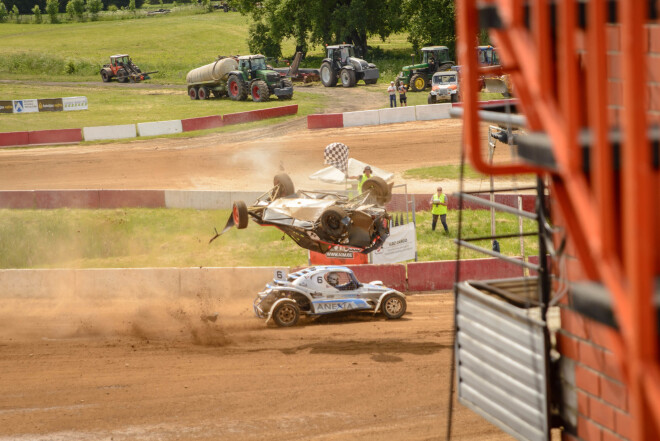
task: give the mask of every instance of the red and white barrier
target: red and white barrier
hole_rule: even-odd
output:
[[[118,139],[133,138],[137,136],[137,132],[135,124],[130,124],[126,125],[105,126],[85,127],[83,129],[83,137],[85,141],[111,140]]]
[[[308,129],[338,128],[344,127],[343,114],[339,113],[340,114],[322,114],[308,115],[307,120]]]
[[[28,132],[28,140],[30,145],[49,144],[72,143],[77,143],[83,141],[82,131],[78,128],[73,129],[64,129],[52,130],[32,131]]]
[[[214,115],[205,117],[193,118],[185,119],[181,120],[182,128],[183,132],[186,132],[198,130],[202,130],[220,127],[224,125],[221,115]]]
[[[343,127],[365,126],[368,125],[376,125],[380,124],[380,117],[379,110],[370,110],[366,111],[346,112],[343,115]]]
[[[403,107],[389,108],[379,109],[379,114],[380,124],[386,124],[408,122],[415,121],[415,107],[411,106],[412,107]]]
[[[138,123],[137,128],[138,136],[156,136],[174,134],[183,132],[181,120],[171,120],[169,121],[150,122],[142,123]]]
[[[23,132],[6,132],[0,134],[0,147],[20,146],[29,144],[29,132],[25,131]]]
[[[451,103],[439,103],[441,104],[419,105],[415,106],[416,116],[416,120],[421,121],[431,120],[446,119],[450,119],[449,111],[452,107]]]
[[[229,114],[225,114],[223,117],[223,121],[224,125],[234,124],[248,122],[258,121],[260,120],[297,114],[298,109],[298,105],[290,105],[288,106],[283,106],[265,109]]]

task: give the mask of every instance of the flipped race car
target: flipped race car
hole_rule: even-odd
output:
[[[257,317],[266,319],[267,324],[271,319],[280,327],[294,326],[302,314],[309,316],[319,316],[335,313],[364,310],[373,311],[374,315],[380,311],[387,319],[397,319],[403,316],[407,307],[405,294],[384,286],[381,281],[373,281],[367,284],[360,283],[350,269],[340,266],[318,266],[304,269],[288,275],[285,281],[274,279],[272,284],[266,284],[266,289],[258,294],[254,302],[254,312]]]
[[[235,201],[232,212],[223,230],[212,238],[211,242],[234,226],[240,229],[246,228],[250,217],[259,225],[275,226],[289,236],[300,246],[306,249],[324,254],[332,248],[339,247],[347,251],[368,253],[380,247],[389,235],[389,224],[390,216],[383,206],[391,199],[391,184],[387,184],[383,179],[374,176],[366,180],[362,186],[362,194],[351,199],[336,193],[299,190],[297,193],[288,174],[277,174],[274,179],[274,187],[262,195],[249,207],[242,201]]]

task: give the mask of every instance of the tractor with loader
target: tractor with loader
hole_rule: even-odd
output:
[[[343,87],[354,87],[358,81],[364,81],[367,85],[372,84],[376,84],[379,77],[379,71],[375,65],[355,56],[354,45],[350,44],[339,44],[341,45],[326,46],[327,52],[327,56],[323,61],[319,71],[322,84],[326,87],[336,87],[339,78]]]
[[[156,73],[159,71],[146,72],[142,72],[138,66],[132,62],[131,58],[126,54],[119,55],[114,55],[110,57],[110,63],[104,65],[100,71],[100,74],[103,82],[109,82],[113,78],[117,78],[118,82],[123,83],[130,82],[134,83],[149,79],[150,79],[150,74]]]
[[[415,57],[413,53],[412,58],[412,65],[404,66],[396,79],[397,86],[402,83],[412,92],[420,92],[431,86],[431,80],[434,73],[449,70],[455,63],[450,58],[449,49],[445,46],[432,46],[422,48],[422,62],[415,65]]]
[[[191,70],[186,77],[188,96],[193,100],[204,100],[210,98],[211,94],[216,97],[228,96],[233,101],[245,101],[249,93],[254,102],[261,102],[269,100],[271,95],[275,95],[280,99],[287,100],[293,97],[293,86],[289,78],[282,78],[280,74],[267,66],[264,55],[245,55],[234,57],[220,57],[213,63]]]

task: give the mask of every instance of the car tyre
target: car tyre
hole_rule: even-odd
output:
[[[383,299],[381,303],[380,309],[384,316],[388,319],[399,319],[405,314],[407,306],[406,300],[402,297],[395,294],[387,294]]]
[[[376,176],[372,176],[363,183],[362,188],[363,193],[370,191],[373,196],[375,197],[378,204],[383,205],[390,201],[392,197],[390,187],[382,178]]]
[[[242,101],[246,100],[247,96],[247,88],[245,82],[240,78],[236,75],[230,75],[228,80],[227,85],[228,94],[231,100],[236,101]]]
[[[341,221],[347,216],[345,211],[338,207],[329,207],[321,214],[321,226],[324,232],[331,237],[338,237],[342,235],[346,232],[348,226]]]
[[[269,100],[270,94],[268,86],[264,81],[259,80],[253,82],[251,86],[251,94],[253,102],[264,102]]]
[[[109,82],[111,78],[111,77],[107,71],[106,70],[102,70],[101,73],[102,81],[105,82]]]
[[[210,94],[209,90],[208,88],[204,86],[200,86],[198,92],[198,96],[199,100],[205,100],[209,98]]]
[[[319,72],[322,84],[326,87],[335,87],[337,84],[337,75],[333,70],[331,64],[325,61],[321,66]]]
[[[291,327],[296,325],[300,317],[300,309],[295,301],[285,301],[278,304],[273,310],[271,315],[273,319],[277,326],[282,327]]]
[[[282,173],[283,174],[278,174],[274,177],[273,182],[275,188],[273,194],[272,200],[288,196],[295,193],[295,188],[293,182],[288,174]]]
[[[188,94],[191,100],[195,100],[199,99],[198,93],[198,89],[195,87],[190,87],[188,90]]]
[[[340,76],[342,84],[342,86],[346,88],[353,87],[355,86],[356,82],[356,76],[354,71],[349,69],[345,68],[341,70]]]
[[[248,211],[245,202],[239,200],[239,201],[234,202],[232,210],[232,214],[234,222],[238,229],[245,229],[248,224]]]
[[[435,95],[431,95],[429,94],[427,102],[429,103],[427,104],[435,104],[437,101],[437,99]]]
[[[423,91],[426,87],[426,80],[423,75],[416,74],[411,77],[410,83],[410,87],[413,92],[418,92]]]
[[[129,81],[128,76],[128,75],[125,69],[121,69],[117,71],[117,78],[118,82],[122,83],[126,83]]]

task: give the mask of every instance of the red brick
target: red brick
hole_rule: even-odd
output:
[[[562,441],[579,441],[578,438],[567,432],[562,432]]]
[[[590,342],[580,341],[579,344],[579,353],[580,357],[579,361],[584,364],[596,370],[601,372],[604,370],[605,360],[605,356],[604,351]]]
[[[603,368],[603,373],[608,376],[620,382],[624,382],[624,378],[618,358],[613,353],[609,352],[605,352],[605,362]]]
[[[631,416],[627,413],[615,411],[615,432],[619,434],[623,437],[628,439],[632,439],[633,424],[633,420]]]
[[[660,55],[650,54],[652,55],[647,56],[647,81],[652,82],[660,82]]]
[[[607,30],[607,47],[608,51],[620,51],[621,46],[620,27],[619,25],[608,25]]]
[[[600,396],[600,379],[598,374],[588,368],[584,367],[580,365],[576,365],[575,372],[576,382],[576,386],[581,389],[591,394],[596,396]]]
[[[578,437],[586,441],[602,441],[603,438],[602,429],[595,424],[591,421],[585,418],[578,416]]]
[[[601,398],[621,410],[627,412],[628,410],[628,393],[625,385],[617,381],[613,381],[607,378],[601,378]]]
[[[614,408],[597,398],[593,398],[589,397],[589,407],[590,413],[589,415],[592,420],[609,429],[615,430],[614,412]]]
[[[613,345],[612,340],[619,338],[616,330],[607,326],[592,320],[585,318],[585,322],[586,334],[585,339],[592,341],[596,345],[612,350]]]
[[[565,333],[560,330],[557,334],[557,339],[558,351],[562,354],[574,360],[579,360],[579,342]]]
[[[577,395],[578,412],[584,416],[589,416],[589,396],[583,392],[579,391],[578,390]]]
[[[619,436],[619,435],[607,430],[603,430],[603,441],[623,441],[623,438]]]
[[[607,79],[622,79],[622,57],[620,53],[608,53],[607,56]]]
[[[660,26],[656,25],[650,25],[648,28],[648,45],[649,43],[648,52],[660,54]]]
[[[584,321],[583,317],[574,311],[570,309],[566,308],[561,308],[560,313],[561,324],[561,328],[567,332],[576,336],[583,339],[587,338],[586,330],[584,325]]]

